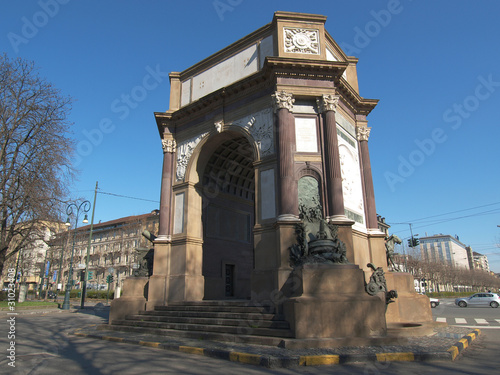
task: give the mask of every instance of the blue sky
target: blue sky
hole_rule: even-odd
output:
[[[358,69],[360,95],[381,100],[368,119],[372,130],[369,143],[378,212],[392,225],[391,231],[402,238],[410,236],[408,223],[413,223],[413,233],[421,236],[439,233],[457,235],[463,243],[488,256],[492,269],[500,273],[500,230],[499,157],[500,47],[498,43],[500,3],[490,0],[480,2],[462,1],[300,1],[220,0],[146,1],[116,0],[104,1],[52,0],[30,1],[2,0],[0,17],[0,50],[10,56],[34,60],[43,75],[65,94],[75,99],[71,116],[73,135],[77,141],[79,178],[71,188],[74,197],[83,197],[92,201],[96,180],[102,192],[137,198],[141,200],[98,193],[95,215],[97,221],[144,213],[158,207],[162,158],[161,144],[152,112],[168,110],[169,96],[168,72],[185,69],[271,21],[274,12],[280,10],[327,15],[326,29],[346,52],[359,58]]]

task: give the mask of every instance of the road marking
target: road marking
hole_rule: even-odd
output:
[[[446,318],[441,317],[437,317],[436,320],[436,322],[446,323]]]
[[[475,320],[477,324],[487,324],[485,325],[490,324],[485,320],[487,319],[476,318]]]
[[[467,323],[466,319],[462,318],[455,318],[455,322],[458,324],[467,324]]]
[[[476,329],[474,328],[487,329],[500,329],[500,326],[487,326],[481,325],[483,326],[478,326],[466,325],[468,326],[460,325],[453,325],[453,326],[465,328],[469,328]]]

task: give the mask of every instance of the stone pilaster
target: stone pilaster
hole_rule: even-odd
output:
[[[357,138],[359,143],[360,153],[363,170],[364,190],[364,194],[367,222],[367,228],[372,229],[378,229],[376,210],[373,184],[368,144],[368,139],[370,134],[371,128],[365,127],[356,127]]]
[[[273,99],[274,108],[277,118],[278,152],[279,176],[279,187],[280,191],[279,198],[279,212],[278,221],[289,220],[296,220],[298,217],[298,188],[294,173],[293,147],[294,145],[294,117],[290,112],[293,108],[294,100],[292,94],[281,91],[272,95]]]

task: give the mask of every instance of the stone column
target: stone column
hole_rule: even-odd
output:
[[[298,216],[298,188],[294,173],[293,147],[294,145],[294,117],[290,112],[293,107],[294,100],[291,94],[281,91],[272,95],[274,104],[274,111],[277,116],[278,155],[279,177],[279,211],[278,220],[281,221],[297,220]]]
[[[324,116],[324,154],[325,175],[327,191],[326,193],[327,201],[327,207],[326,216],[330,219],[337,219],[345,217],[342,186],[342,177],[341,173],[339,149],[335,115],[336,109],[338,103],[339,97],[334,95],[323,95],[321,99],[317,99],[318,108]]]
[[[165,305],[167,303],[169,291],[170,260],[171,252],[171,214],[173,167],[174,155],[176,148],[176,143],[174,139],[170,138],[163,138],[162,145],[164,154],[161,187],[159,229],[158,236],[154,242],[154,251],[153,274],[149,279],[147,288],[148,294],[146,305],[146,310],[153,310],[155,306]]]
[[[357,127],[357,138],[359,143],[363,172],[364,188],[367,222],[367,228],[372,229],[377,229],[378,227],[376,210],[373,184],[368,144],[368,140],[371,128],[365,127]]]
[[[172,194],[173,162],[176,145],[175,139],[162,139],[162,145],[164,154],[161,186],[160,209],[159,231],[157,240],[170,242],[171,238],[171,206]]]

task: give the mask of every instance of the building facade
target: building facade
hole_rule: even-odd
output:
[[[141,234],[146,230],[154,234],[158,232],[159,217],[158,210],[151,213],[121,218],[105,222],[93,224],[92,238],[90,243],[89,262],[89,279],[87,284],[89,289],[103,289],[107,287],[106,280],[107,275],[112,274],[114,279],[111,289],[122,285],[125,278],[132,275],[134,268],[138,261],[136,255],[136,249],[152,247],[151,243]],[[73,244],[74,240],[73,263],[73,281],[74,287],[79,288],[81,284],[81,272],[86,266],[90,229],[90,224],[73,230],[60,231],[52,242],[48,252],[48,257],[53,259],[50,270],[52,289],[65,289],[69,273]],[[61,277],[58,277],[59,269],[61,269]]]
[[[440,234],[438,235],[428,236],[420,238],[420,247],[422,258],[427,261],[445,263],[451,266],[459,268],[470,269],[469,260],[469,253],[466,246],[456,237]]]
[[[65,228],[64,223],[58,222],[40,222],[35,225],[29,242],[13,256],[9,258],[4,267],[2,279],[5,284],[5,276],[8,269],[15,269],[17,274],[17,281],[27,284],[29,290],[39,289],[40,285],[50,283],[49,277],[51,277],[50,270],[53,260],[51,256],[50,246],[59,233]]]
[[[489,263],[487,256],[476,252],[473,252],[473,259],[474,269],[483,270],[487,272],[490,272]]]

